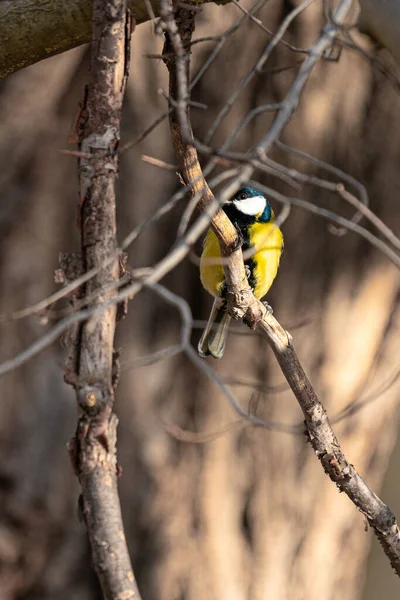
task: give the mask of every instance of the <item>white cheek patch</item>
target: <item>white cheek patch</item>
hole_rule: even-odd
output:
[[[250,216],[254,216],[259,214],[263,212],[265,208],[266,204],[266,199],[262,196],[256,196],[241,200],[234,200],[233,203],[238,210],[243,213]]]

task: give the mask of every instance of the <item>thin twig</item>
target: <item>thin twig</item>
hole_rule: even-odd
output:
[[[275,38],[276,34],[264,25],[261,20],[255,17],[244,7],[236,0],[231,0],[234,4],[243,14],[247,15],[252,22],[253,22],[265,32],[274,38]],[[299,48],[292,45],[282,38],[279,41],[281,44],[287,47],[294,52],[307,54],[309,49],[305,48]]]
[[[283,105],[270,129],[257,146],[255,150],[255,154],[261,157],[265,157],[274,143],[280,136],[282,132],[294,113],[298,105],[301,95],[314,67],[328,49],[331,48],[334,41],[340,30],[340,25],[344,20],[352,5],[352,0],[341,0],[335,12],[335,24],[331,23],[326,24],[319,39],[310,49],[289,91],[284,100]]]
[[[224,267],[226,285],[228,292],[228,310],[233,317],[243,316],[246,323],[253,329],[257,329],[265,334],[281,368],[303,412],[310,442],[325,471],[340,490],[345,492],[351,500],[364,514],[379,540],[395,571],[400,575],[400,531],[392,512],[367,485],[344,455],[329,422],[326,412],[307,377],[294,350],[291,337],[271,314],[262,313],[261,305],[248,290],[247,280],[243,274],[244,268],[242,255],[232,245],[231,231],[228,218],[222,211],[218,211],[218,221],[212,224],[220,243],[222,255],[231,258]],[[301,94],[315,64],[332,45],[352,5],[352,0],[341,0],[333,15],[333,21],[325,26],[320,37],[311,49],[291,87],[273,124],[254,151],[254,155],[264,159],[273,144],[279,137],[297,107]],[[195,150],[185,142],[179,128],[179,122],[172,111],[170,121],[173,140],[184,180],[190,186],[192,172],[201,172]],[[170,78],[170,93],[173,98],[177,96],[177,86],[173,60],[167,59]],[[182,299],[174,300],[170,294],[162,293],[164,297],[180,309],[184,320],[189,318]],[[190,17],[177,10],[176,20],[181,36],[185,30],[185,19]],[[207,191],[199,207],[202,211],[213,199],[212,194]],[[202,360],[189,347],[187,351],[195,364]],[[243,167],[242,174],[251,172],[254,167]]]
[[[211,368],[207,362],[201,359],[190,343],[190,338],[193,320],[190,308],[187,302],[179,296],[158,283],[150,283],[144,280],[144,284],[161,296],[165,301],[174,306],[179,310],[182,321],[182,325],[180,331],[181,340],[180,342],[182,350],[193,364],[213,382],[216,384],[228,401],[233,410],[243,419],[255,426],[285,433],[293,433],[294,429],[291,425],[272,420],[264,420],[248,412],[241,406],[236,397],[220,376]]]
[[[205,137],[205,144],[209,145],[216,131],[236,101],[236,100],[242,91],[262,68],[273,50],[277,45],[295,18],[311,4],[315,0],[306,0],[297,7],[293,9],[283,21],[276,34],[267,46],[254,66],[242,80],[225,104],[223,108],[217,116],[210,128]]]
[[[396,267],[400,269],[400,256],[388,245],[365,228],[333,212],[321,207],[319,207],[310,202],[293,197],[286,196],[271,188],[254,181],[253,184],[257,186],[266,194],[270,197],[284,204],[289,204],[300,207],[312,213],[339,225],[340,226],[356,233],[368,241],[372,245],[384,253],[393,263]]]
[[[144,282],[153,283],[159,281],[185,258],[193,246],[209,225],[211,220],[225,201],[230,197],[231,191],[229,186],[223,193],[204,209],[200,215],[182,238],[177,241],[172,250],[153,267],[145,270],[145,276],[137,270],[132,271],[133,282],[108,299],[90,308],[84,309],[64,318],[40,338],[14,357],[0,364],[0,376],[5,374],[19,367],[49,346],[68,330],[92,317],[100,318],[105,310],[132,298],[143,288]],[[118,288],[120,282],[116,280],[114,291]],[[179,192],[174,196],[186,194],[185,190]],[[234,184],[236,188],[240,185],[236,180]]]
[[[244,16],[239,19],[220,36],[210,36],[196,39],[190,41],[190,46],[206,41],[217,41],[219,42],[194,77],[189,88],[191,91],[204,75],[210,66],[220,53],[229,37],[239,29],[247,20],[255,15],[269,0],[260,0],[249,9]]]
[[[75,277],[60,290],[35,304],[13,312],[0,314],[0,323],[23,318],[32,315],[40,313],[58,301],[73,294],[78,288],[98,274],[100,270],[106,268],[112,263],[152,224],[156,222],[176,206],[177,202],[183,199],[188,191],[184,188],[174,194],[169,200],[156,211],[131,231],[124,239],[119,249],[112,252],[109,256],[105,257],[103,263],[97,267],[91,269],[79,276]],[[210,182],[211,187],[217,186],[232,174],[228,172],[223,172],[213,178]],[[103,287],[93,292],[89,299],[95,299],[99,294],[103,292]],[[201,199],[201,195],[197,195],[197,201]],[[74,308],[80,304],[78,301]],[[70,308],[68,314],[72,313]],[[117,289],[117,286],[111,289]],[[57,313],[58,316],[63,313]],[[121,284],[124,282],[120,280]]]
[[[143,154],[142,153],[141,158],[142,161],[157,167],[164,169],[164,170],[176,172],[177,170],[177,166],[166,162],[160,159]]]

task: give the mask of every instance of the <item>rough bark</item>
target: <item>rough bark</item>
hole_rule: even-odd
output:
[[[71,49],[91,41],[92,4],[91,0],[38,0],[34,4],[29,0],[3,0],[0,4],[0,78],[49,57]],[[136,22],[141,23],[151,19],[144,0],[135,1],[131,0],[128,5]],[[151,3],[156,15],[159,11],[159,0]],[[223,4],[230,0],[220,0],[217,4]],[[202,2],[195,1],[196,6]]]
[[[139,596],[129,557],[122,519],[118,490],[119,467],[117,461],[117,417],[112,413],[115,389],[118,381],[118,354],[114,350],[114,338],[118,306],[112,305],[85,321],[74,330],[68,341],[70,353],[66,379],[76,390],[79,412],[77,431],[69,446],[72,462],[82,487],[81,510],[88,532],[92,550],[93,562],[107,600],[127,599]],[[77,125],[77,133],[79,144],[80,206],[81,256],[82,266],[75,275],[97,268],[100,272],[86,283],[80,296],[91,307],[99,306],[116,294],[116,289],[110,289],[110,284],[118,282],[120,267],[117,259],[105,267],[105,260],[117,250],[116,206],[116,183],[119,167],[118,152],[122,106],[130,61],[130,33],[131,23],[125,0],[100,1],[93,5],[93,40],[91,46],[91,70]],[[71,268],[66,280],[73,280],[74,274]]]
[[[346,458],[330,424],[326,410],[317,395],[303,368],[292,343],[292,337],[271,314],[264,314],[263,306],[253,295],[245,276],[243,259],[240,248],[232,250],[232,242],[235,238],[235,231],[223,211],[219,210],[210,223],[218,237],[222,254],[229,258],[225,267],[225,279],[228,292],[228,309],[232,316],[240,315],[251,329],[264,333],[291,388],[304,414],[308,438],[325,471],[340,490],[346,493],[355,506],[364,514],[380,542],[394,570],[400,577],[400,531],[394,515],[389,507],[376,495]],[[184,8],[173,13],[163,9],[162,14],[167,32],[167,39],[164,49],[170,82],[169,91],[174,103],[171,107],[170,122],[173,141],[183,179],[193,195],[200,194],[199,208],[202,213],[216,200],[204,180],[195,147],[185,140],[184,125],[187,130],[186,136],[193,139],[187,98],[180,101],[186,102],[186,113],[179,114],[179,95],[183,86],[179,78],[189,78],[189,69],[181,73],[179,67],[189,63],[184,53],[189,53],[194,25],[194,14]],[[298,105],[306,77],[303,73],[312,73],[305,60],[268,134],[261,142],[260,146],[265,151],[270,149],[292,114],[294,106]],[[313,66],[334,40],[334,31],[325,31],[313,47],[313,57],[308,59]],[[350,2],[342,2],[333,17],[336,24],[345,18],[350,8]],[[298,89],[298,81],[303,85]]]
[[[398,581],[374,536],[365,532],[365,519],[328,479],[303,436],[232,426],[227,433],[199,446],[172,439],[163,426],[165,422],[208,435],[236,419],[220,392],[179,355],[138,370],[135,359],[178,341],[180,324],[175,314],[148,290],[136,297],[123,327],[118,327],[118,345],[125,349],[118,392],[120,489],[128,543],[140,589],[145,600],[210,599],[337,600],[374,599],[398,600]],[[277,318],[290,331],[306,372],[324,398],[345,452],[375,490],[379,490],[397,437],[399,394],[394,374],[398,368],[398,272],[387,260],[352,233],[336,238],[322,221],[295,208],[284,228],[285,249],[278,277],[268,298]],[[101,593],[92,570],[86,528],[76,518],[77,482],[72,474],[65,447],[75,423],[76,408],[72,390],[62,382],[61,351],[57,344],[28,364],[1,379],[0,426],[0,588],[5,600],[98,600]],[[76,159],[57,153],[66,143],[87,72],[77,49],[14,75],[0,91],[2,188],[0,254],[1,312],[8,312],[30,305],[53,292],[52,275],[59,251],[80,246],[76,225]],[[400,160],[398,95],[389,82],[358,55],[343,51],[339,63],[322,63],[306,90],[298,114],[286,130],[284,141],[323,158],[361,179],[370,193],[371,207],[395,232],[400,228],[398,205],[398,167]],[[274,357],[262,339],[235,334],[232,329],[219,373],[231,382],[244,407],[255,397],[260,418],[301,423],[303,416],[284,383]],[[118,214],[121,238],[153,212],[180,186],[175,174],[141,162],[142,153],[174,163],[168,125],[164,124],[142,143],[122,156]],[[161,44],[145,23],[133,35],[132,70],[141,74],[129,82],[122,141],[131,141],[167,107],[157,88],[167,89],[164,65],[143,55],[161,52]],[[194,128],[199,137],[206,134],[211,118],[265,45],[267,35],[254,23],[227,42],[222,55],[193,93],[193,99],[208,104],[210,113],[193,110]],[[242,116],[257,104],[280,101],[293,77],[291,69],[275,74],[272,69],[296,64],[298,58],[281,46],[271,58],[271,70],[258,76],[215,137],[222,144]],[[130,255],[131,265],[155,264],[174,244],[178,217],[172,212],[139,238]],[[195,318],[206,318],[212,301],[200,288],[197,268],[188,262],[169,275],[164,283],[189,301]],[[21,350],[48,327],[34,317],[1,325],[0,350],[4,360]],[[302,47],[314,42],[323,24],[318,2],[297,21],[287,39]],[[238,18],[237,7],[206,7],[196,35],[218,35]],[[397,449],[383,492],[383,499],[399,514]],[[304,186],[304,198],[352,216],[352,211],[325,192]],[[276,32],[288,6],[271,2],[257,15]],[[268,114],[244,130],[237,149],[254,144],[268,125]],[[205,62],[211,47],[193,46],[194,72]],[[313,174],[314,169],[304,161],[275,152],[272,156]],[[374,548],[363,592],[370,541]],[[359,400],[367,400],[361,412],[353,411]],[[268,185],[283,185],[270,177],[261,180]],[[354,409],[336,421],[350,403]]]

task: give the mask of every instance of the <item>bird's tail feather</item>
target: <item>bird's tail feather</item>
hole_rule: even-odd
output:
[[[199,342],[198,349],[200,356],[205,357],[210,355],[217,359],[222,358],[224,352],[231,316],[223,309],[224,301],[220,298],[215,298],[210,316],[207,325]]]

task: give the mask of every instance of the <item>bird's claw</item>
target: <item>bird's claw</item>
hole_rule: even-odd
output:
[[[263,301],[262,303],[266,309],[266,314],[268,315],[272,315],[273,313],[273,308],[269,305],[267,301]]]

